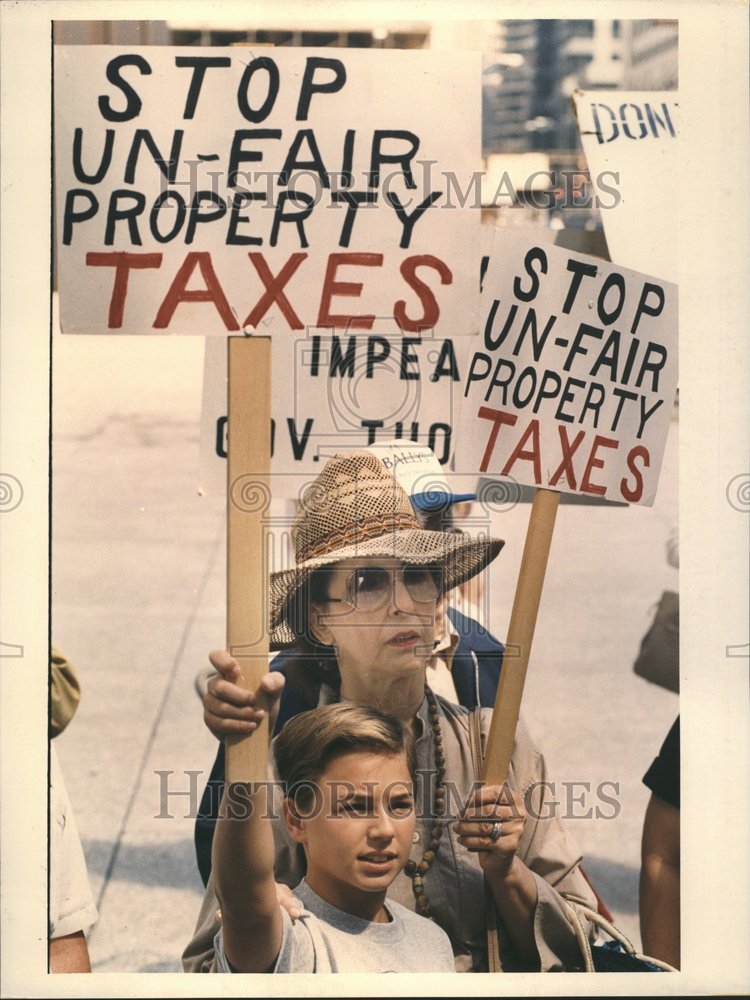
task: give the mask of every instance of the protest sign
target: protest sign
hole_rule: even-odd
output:
[[[415,421],[420,346],[438,330],[472,333],[472,306],[476,303],[479,218],[463,195],[479,155],[479,63],[477,54],[301,50],[245,51],[238,49],[118,48],[108,47],[58,47],[55,68],[55,161],[59,292],[63,333],[214,334],[226,346],[227,334],[258,333],[260,338],[232,337],[228,353],[230,451],[227,478],[228,587],[227,648],[244,661],[243,685],[256,690],[269,653],[264,604],[269,568],[262,560],[271,445],[283,428],[293,461],[302,460],[318,414],[326,414],[338,432],[352,428],[352,398],[377,394],[373,376],[394,356],[387,373],[404,391],[387,393],[388,418]],[[264,774],[264,758],[239,742],[228,747],[228,772],[239,780]],[[271,396],[271,341],[284,340],[287,354],[275,363],[284,413],[274,423]],[[310,394],[294,381],[295,371],[310,372]],[[451,99],[436,105],[433,94],[447,85]],[[257,571],[249,586],[247,566]]]
[[[671,284],[594,258],[530,241],[528,236],[499,230],[483,286],[480,331],[469,365],[462,399],[456,457],[457,471],[472,470],[498,477],[511,477],[522,484],[647,505],[653,504],[677,383],[677,287]]]
[[[411,339],[427,329],[471,331],[470,309],[475,300],[479,215],[463,196],[479,158],[479,55],[459,52],[338,50],[270,49],[261,53],[239,49],[75,46],[55,49],[55,158],[59,288],[63,332],[222,335],[252,330],[295,338],[309,326],[362,333],[382,321],[393,335]],[[449,98],[436,103],[435,93],[444,89]]]
[[[422,336],[390,338],[383,324],[376,324],[369,336],[335,335],[314,328],[298,338],[272,338],[273,369],[282,375],[275,381],[272,396],[271,438],[275,496],[296,496],[300,482],[319,472],[323,460],[339,451],[355,449],[395,437],[427,444],[444,467],[450,465],[461,387],[473,337],[441,337],[428,330]],[[226,339],[206,338],[205,350],[199,492],[212,492],[223,487],[226,475],[227,433],[226,404]]]
[[[487,782],[503,782],[507,777],[560,495],[567,492],[641,504],[653,504],[677,383],[677,286],[508,230],[498,230],[482,287],[480,334],[469,364],[460,414],[456,467],[509,478],[536,489],[507,635],[506,655],[491,723],[482,775]]]
[[[671,282],[678,282],[678,243],[675,238],[678,222],[678,200],[676,196],[679,164],[679,100],[676,92],[578,91],[572,96],[582,143],[594,187],[602,197],[602,220],[611,257],[621,265],[643,271]],[[598,181],[603,177],[616,179],[617,198],[612,198],[612,189],[600,188]]]
[[[549,244],[559,246],[571,251],[596,256],[608,261],[610,259],[603,231],[566,227],[561,229],[543,228],[536,226],[515,226],[515,231],[520,234],[523,230],[530,235],[530,239],[544,246]],[[536,488],[518,483],[512,484],[507,480],[494,480],[489,476],[481,476],[476,484],[477,492],[482,496],[502,496],[505,500],[523,504],[532,503],[535,496]],[[584,493],[574,493],[564,492],[559,495],[560,505],[613,506],[627,506],[624,502],[605,500],[598,496]],[[492,246],[490,242],[483,257],[483,266],[486,271]],[[494,240],[494,226],[490,230]]]

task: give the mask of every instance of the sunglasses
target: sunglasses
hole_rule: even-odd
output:
[[[419,603],[428,603],[436,601],[442,593],[442,572],[438,567],[405,565],[398,569],[392,569],[375,566],[362,567],[351,571],[346,580],[346,599],[327,599],[332,603],[347,603],[362,611],[372,611],[381,607],[395,595],[396,578],[400,579],[412,600]]]

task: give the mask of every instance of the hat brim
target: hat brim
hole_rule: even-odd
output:
[[[272,573],[270,579],[270,600],[269,619],[271,644],[277,648],[295,644],[296,636],[285,617],[292,597],[305,583],[315,569],[332,566],[346,559],[361,557],[379,557],[396,558],[406,564],[436,566],[441,570],[444,590],[449,591],[481,572],[500,553],[505,540],[492,537],[475,538],[464,534],[431,531],[415,528],[386,533],[309,560],[290,569]]]

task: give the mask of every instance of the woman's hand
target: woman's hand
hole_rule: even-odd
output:
[[[526,813],[523,797],[514,793],[507,784],[501,785],[488,785],[475,790],[468,799],[461,817],[454,828],[460,843],[470,851],[478,853],[480,865],[488,877],[505,878],[511,873],[526,819]]]
[[[266,674],[260,679],[259,690],[265,697],[267,709],[261,708],[257,692],[247,691],[237,683],[242,674],[241,666],[228,652],[217,650],[209,653],[209,660],[217,673],[208,680],[206,693],[203,698],[204,720],[206,725],[216,738],[221,739],[226,736],[252,733],[265,717],[269,714],[269,738],[272,732],[285,679],[281,672],[273,671]]]
[[[522,796],[515,793],[506,785],[490,785],[477,789],[468,799],[461,818],[455,827],[460,843],[469,850],[478,853],[478,858],[491,889],[498,912],[520,959],[528,964],[530,969],[539,969],[539,955],[535,939],[534,918],[538,896],[535,878],[517,854],[527,814]]]

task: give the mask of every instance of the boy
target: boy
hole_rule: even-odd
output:
[[[289,721],[274,743],[275,763],[286,795],[283,805],[284,820],[292,838],[305,847],[307,876],[294,892],[305,908],[294,923],[277,902],[273,869],[274,845],[270,815],[271,795],[267,784],[231,786],[223,801],[214,844],[213,863],[223,925],[215,939],[216,972],[378,972],[455,971],[450,939],[436,924],[385,898],[386,891],[409,858],[415,826],[413,787],[414,777],[413,738],[407,726],[375,710],[346,703],[329,705],[300,715]]]

